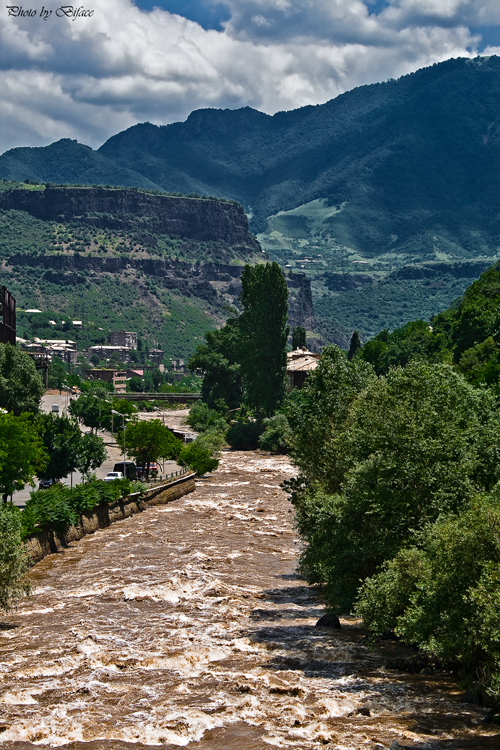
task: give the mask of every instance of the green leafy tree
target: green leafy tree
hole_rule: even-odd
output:
[[[213,471],[218,468],[219,462],[209,444],[204,444],[202,440],[196,440],[182,448],[179,455],[179,464],[187,466],[200,475]]]
[[[0,344],[0,407],[18,416],[24,412],[36,413],[39,409],[41,398],[44,392],[44,386],[41,378],[36,369],[33,358],[18,348],[8,344]]]
[[[415,545],[401,550],[377,575],[367,580],[361,589],[356,609],[375,635],[391,630],[439,660],[458,665],[469,681],[477,682],[498,700],[500,692],[500,503],[496,494],[477,496],[461,514],[441,517],[432,525],[425,528],[415,539]]]
[[[343,466],[340,462],[339,446],[343,439],[343,431],[351,404],[359,394],[375,377],[371,366],[358,359],[349,362],[344,351],[337,346],[329,346],[324,351],[317,367],[307,378],[303,389],[293,391],[288,397],[284,410],[292,430],[291,447],[291,454],[303,477],[310,485],[319,484],[328,492],[338,492],[343,478]]]
[[[306,341],[306,329],[301,326],[295,326],[292,331],[292,349],[296,350],[297,349],[307,346]]]
[[[27,576],[29,559],[22,541],[22,524],[21,513],[17,507],[8,504],[0,506],[0,609],[6,612],[31,591],[31,583]]]
[[[373,575],[409,541],[417,530],[436,520],[441,514],[461,511],[477,492],[491,489],[500,478],[500,446],[497,438],[500,426],[494,399],[488,392],[474,388],[449,366],[415,362],[403,369],[392,369],[387,376],[371,381],[348,406],[345,420],[322,441],[324,469],[318,469],[320,457],[310,450],[300,459],[304,468],[301,480],[293,489],[299,527],[309,543],[302,560],[304,570],[315,580],[323,580],[328,584],[331,600],[345,607],[351,606],[361,579]]]
[[[44,470],[39,476],[45,478],[56,480],[66,477],[78,467],[82,440],[82,434],[78,424],[75,420],[62,416],[51,414],[40,414],[37,419],[37,424],[45,450],[49,458],[48,462]]]
[[[350,362],[361,347],[361,342],[360,337],[358,331],[354,331],[351,337],[349,349],[348,354],[348,358]]]
[[[61,390],[68,377],[67,368],[59,357],[53,357],[53,358],[50,364],[48,375],[48,387]]]
[[[271,417],[263,420],[265,430],[259,438],[259,444],[262,449],[277,454],[287,454],[290,448],[292,437],[292,430],[285,414],[279,412]]]
[[[240,406],[243,400],[241,371],[239,360],[241,348],[241,332],[238,319],[232,318],[219,330],[209,332],[205,335],[206,343],[199,346],[189,362],[189,370],[203,372],[203,379],[201,392],[203,401],[212,409],[233,409]]]
[[[254,266],[246,265],[241,278],[242,284],[241,301],[243,308],[239,323],[242,336],[240,353],[241,371],[245,395],[245,401],[259,416],[270,417],[283,402],[286,391],[286,346],[288,334],[288,289],[285,277],[279,265],[274,262]]]
[[[144,466],[146,478],[149,474],[149,463],[162,459],[173,459],[177,458],[182,447],[182,442],[159,420],[136,422],[126,427],[125,434],[121,433],[118,438],[120,444],[125,444],[128,453]]]
[[[133,376],[127,381],[128,390],[132,392],[142,393],[145,389],[145,384],[143,379],[139,376]]]
[[[85,395],[85,394],[70,403],[69,410],[72,415],[82,420],[85,425],[97,431],[98,428],[106,427],[107,429],[111,429],[112,419],[112,408],[114,408],[110,402],[93,394]]]
[[[107,455],[106,447],[103,440],[95,434],[91,433],[82,434],[79,443],[76,468],[80,471],[83,477],[88,477],[90,471],[99,468],[106,459]]]
[[[225,431],[227,428],[227,423],[219,411],[212,409],[203,401],[198,401],[193,404],[186,420],[189,426],[193,428],[196,432],[204,432],[211,429],[216,429]]]
[[[18,417],[11,413],[1,413],[0,418],[0,491],[4,504],[12,493],[23,488],[26,483],[33,483],[34,477],[44,470],[48,459],[39,433],[30,415],[24,414]]]
[[[64,534],[70,526],[76,524],[78,520],[78,515],[71,504],[71,489],[61,484],[57,483],[47,490],[40,490],[31,492],[24,511],[23,524],[28,533],[35,533],[40,530],[54,529],[59,533]]]

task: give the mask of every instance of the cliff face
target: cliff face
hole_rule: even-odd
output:
[[[83,188],[49,187],[43,190],[13,190],[0,194],[0,209],[14,209],[26,212],[39,219],[48,221],[78,222],[106,229],[125,230],[140,221],[142,229],[147,232],[165,234],[175,238],[183,238],[201,242],[210,241],[221,241],[233,246],[246,247],[253,252],[259,252],[260,246],[249,230],[247,218],[241,205],[227,201],[170,196],[154,195],[129,189]]]
[[[18,271],[25,267],[39,269],[40,279],[59,286],[68,287],[81,284],[97,275],[112,274],[116,276],[139,273],[154,279],[166,290],[174,290],[189,298],[197,298],[216,308],[224,304],[236,305],[241,291],[241,276],[244,266],[221,263],[191,263],[173,260],[162,260],[157,258],[105,257],[74,255],[42,255],[32,256],[23,254],[10,257],[7,262],[9,267]],[[316,322],[314,314],[310,281],[305,275],[290,272],[286,276],[289,292],[289,323],[291,327],[300,325],[310,330],[315,330]]]
[[[50,321],[78,318],[85,321],[80,337],[88,344],[105,342],[109,330],[136,330],[148,346],[162,348],[168,357],[187,358],[202,340],[205,332],[223,323],[228,318],[228,306],[238,307],[241,288],[241,274],[245,263],[258,263],[265,259],[258,242],[250,233],[243,209],[234,202],[150,194],[128,189],[57,187],[28,189],[23,187],[0,193],[0,279],[15,295],[20,309],[38,309],[49,314],[45,323],[32,323],[45,328],[42,337],[53,337]],[[303,275],[289,273],[287,277],[290,293],[290,326],[301,325],[312,331],[315,326],[310,283]]]

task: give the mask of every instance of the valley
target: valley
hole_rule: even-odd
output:
[[[500,92],[500,57],[453,58],[387,82],[357,87],[324,104],[268,115],[250,108],[194,110],[185,121],[160,126],[142,122],[112,136],[96,150],[66,138],[44,147],[12,149],[0,156],[0,179],[20,182],[121,186],[157,193],[176,193],[191,196],[191,207],[196,206],[196,195],[240,202],[249,218],[249,229],[256,235],[266,255],[291,271],[304,273],[311,284],[317,328],[323,340],[345,345],[355,328],[365,340],[385,328],[394,329],[415,318],[427,319],[450,306],[471,282],[500,257],[500,226],[496,198],[499,186]],[[207,253],[214,262],[226,262],[224,246],[196,251],[177,245],[168,248],[168,256],[191,260]],[[143,251],[157,253],[163,247],[149,248],[143,233]],[[102,216],[93,215],[94,229],[102,222]],[[94,214],[110,213],[93,207]],[[105,243],[107,254],[115,251]]]
[[[34,331],[41,338],[73,338],[82,348],[108,341],[110,330],[135,330],[149,347],[160,347],[169,358],[188,358],[202,340],[205,332],[223,323],[238,300],[241,286],[240,277],[244,264],[262,262],[267,256],[251,233],[243,209],[234,202],[153,194],[140,191],[99,188],[55,187],[4,182],[0,194],[0,278],[18,300],[18,328],[20,337],[30,338]],[[312,332],[316,329],[310,285],[303,273],[289,272],[287,276],[290,292],[290,325],[304,325]],[[68,319],[84,321],[81,330],[73,328]],[[22,310],[42,310],[42,315]]]

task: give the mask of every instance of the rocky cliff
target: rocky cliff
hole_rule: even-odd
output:
[[[0,193],[0,209],[25,211],[36,218],[46,221],[71,222],[75,221],[97,227],[118,230],[126,230],[137,225],[138,221],[145,232],[165,234],[171,237],[188,239],[202,242],[221,241],[234,246],[246,247],[255,253],[260,250],[258,242],[249,231],[248,222],[242,206],[232,201],[228,201],[153,194],[131,189],[119,189],[72,187],[48,187],[42,190],[18,189]]]
[[[155,281],[164,289],[174,291],[188,298],[197,298],[214,307],[226,305],[237,306],[241,288],[240,276],[244,266],[221,263],[189,263],[171,259],[120,257],[104,257],[76,255],[21,255],[9,256],[4,266],[4,272],[9,270],[21,272],[23,268],[38,269],[39,280],[62,287],[70,287],[88,283],[91,278],[111,274],[118,278],[144,276]],[[311,331],[315,330],[316,323],[314,314],[310,280],[303,274],[288,272],[286,276],[289,292],[289,323],[291,327],[300,325]]]
[[[163,349],[168,357],[187,358],[203,339],[203,334],[226,320],[230,309],[238,306],[244,264],[262,262],[267,257],[249,230],[242,207],[231,201],[160,195],[125,189],[24,186],[0,192],[0,283],[6,284],[16,297],[19,309],[37,309],[47,314],[34,319],[21,315],[19,335],[29,338],[36,329],[41,338],[57,338],[68,329],[68,319],[84,320],[83,329],[70,332],[82,347],[107,341],[111,330],[137,330],[146,345]],[[310,331],[316,329],[310,283],[303,274],[287,273],[290,296],[290,326],[302,325]]]

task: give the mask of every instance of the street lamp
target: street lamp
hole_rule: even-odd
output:
[[[111,412],[113,415],[117,415],[121,417],[123,422],[122,427],[123,425],[123,456],[124,470],[125,472],[126,450],[126,426],[125,415],[124,415],[117,411],[112,409]]]

